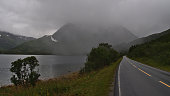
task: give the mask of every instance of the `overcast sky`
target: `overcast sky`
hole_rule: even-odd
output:
[[[164,30],[168,29],[170,26],[170,0],[0,0],[0,30],[8,31],[12,33],[17,34],[35,37],[40,37],[48,34],[52,34],[64,24],[68,22],[87,21],[85,22],[91,21],[99,23],[109,23],[107,24],[115,23],[123,26],[130,30],[131,32],[140,37],[144,36]]]

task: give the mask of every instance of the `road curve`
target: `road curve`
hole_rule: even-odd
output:
[[[114,92],[114,96],[170,96],[170,73],[145,65],[136,61],[130,59],[124,56],[119,66],[118,71],[116,75],[115,87]]]

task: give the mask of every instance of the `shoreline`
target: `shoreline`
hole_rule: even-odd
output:
[[[74,77],[76,76],[74,75],[78,75],[75,77],[79,76],[79,71],[75,72],[71,72],[63,75],[57,76],[59,77],[54,77],[46,79],[39,79],[37,82],[37,83],[42,82],[46,82],[52,80],[66,79],[68,79]],[[3,85],[1,86],[0,84],[0,88],[9,87],[13,87],[15,85],[11,84],[8,84],[10,85]]]
[[[47,96],[106,96],[110,93],[112,85],[112,84],[114,81],[114,79],[113,79],[115,75],[116,69],[122,58],[121,58],[108,66],[106,66],[98,70],[90,72],[86,74],[79,74],[79,72],[72,72],[58,77],[50,78],[46,80],[41,80],[37,82],[35,87],[29,86],[31,87],[27,88],[22,86],[9,86],[11,85],[1,87],[0,90],[0,94],[7,93],[7,94],[11,94],[11,96],[40,96],[50,94]]]

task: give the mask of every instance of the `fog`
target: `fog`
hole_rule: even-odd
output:
[[[0,0],[0,30],[7,31],[16,34],[35,37],[40,37],[48,34],[52,34],[62,26],[67,23],[72,23],[76,22],[80,23],[90,23],[106,25],[117,24],[124,26],[134,34],[139,37],[146,36],[153,33],[160,32],[169,28],[170,26],[170,0]]]

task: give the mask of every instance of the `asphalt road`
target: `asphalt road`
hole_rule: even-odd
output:
[[[115,87],[114,94],[116,96],[170,96],[170,73],[145,65],[130,59],[124,56],[119,66],[118,71],[116,77]]]

